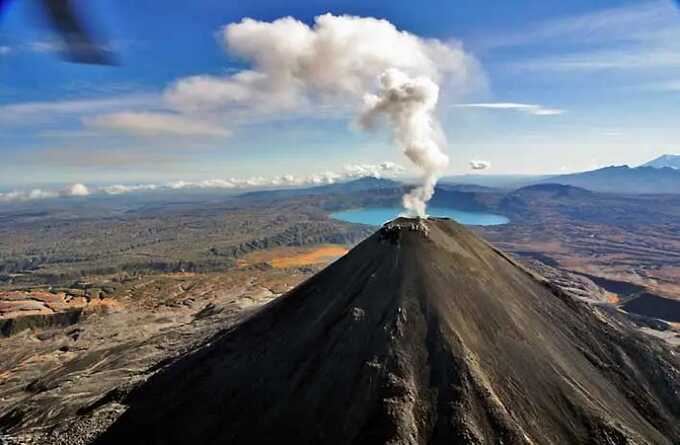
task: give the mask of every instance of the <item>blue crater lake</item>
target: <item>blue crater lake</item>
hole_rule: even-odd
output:
[[[399,216],[405,210],[402,208],[361,208],[335,212],[330,215],[334,219],[352,223],[358,223],[379,226]],[[428,215],[434,217],[447,217],[465,225],[477,225],[484,226],[506,224],[510,220],[504,216],[495,214],[480,212],[464,211],[447,208],[427,207]]]

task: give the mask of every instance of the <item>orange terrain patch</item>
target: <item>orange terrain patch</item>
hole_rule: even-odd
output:
[[[279,257],[271,260],[268,262],[275,268],[287,268],[298,267],[328,262],[346,254],[349,251],[345,247],[337,245],[329,245],[325,246],[322,246],[308,252]]]
[[[620,302],[620,297],[615,293],[609,293],[607,296],[608,303],[617,304]]]
[[[236,265],[239,270],[253,265],[262,264],[267,264],[277,269],[291,268],[317,264],[327,263],[347,253],[349,250],[342,245],[332,244],[328,244],[316,247],[282,247],[258,251],[249,254],[237,260]]]

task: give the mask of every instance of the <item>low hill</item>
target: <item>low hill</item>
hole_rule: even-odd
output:
[[[594,193],[584,188],[574,186],[555,183],[545,183],[528,186],[515,190],[509,195],[513,196],[532,197],[539,199],[550,198],[584,198],[591,197]]]
[[[402,183],[390,179],[370,177],[365,177],[349,181],[312,187],[258,191],[245,193],[239,196],[244,199],[254,199],[289,198],[301,196],[318,195],[325,195],[341,193],[349,193],[374,190],[384,190],[404,187]]]
[[[502,193],[505,191],[500,188],[483,186],[474,184],[460,184],[452,183],[440,182],[437,184],[437,188],[442,190],[462,192],[473,193]]]
[[[460,185],[465,184],[502,189],[514,189],[538,182],[551,177],[550,175],[516,175],[508,174],[504,175],[484,174],[468,174],[464,175],[454,175],[441,178],[438,184],[456,184]]]

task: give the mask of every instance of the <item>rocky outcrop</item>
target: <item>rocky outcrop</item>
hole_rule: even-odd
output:
[[[72,325],[79,321],[85,308],[91,305],[92,298],[82,295],[78,296],[62,292],[28,291],[11,291],[7,292],[0,292],[0,335],[7,337],[18,333],[26,329],[55,327]]]
[[[80,320],[83,313],[83,308],[76,308],[54,313],[29,315],[19,315],[12,318],[0,319],[0,335],[8,337],[27,329],[40,329],[69,326],[75,324]]]

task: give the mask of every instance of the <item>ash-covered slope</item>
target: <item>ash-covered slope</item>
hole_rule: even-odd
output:
[[[98,444],[259,444],[264,443],[389,444],[576,444],[679,443],[680,439],[680,362],[666,347],[596,313],[593,308],[561,294],[461,226],[447,220],[398,220],[388,224],[337,262],[241,324],[229,330],[198,351],[169,366],[128,398],[129,410],[99,439]]]

